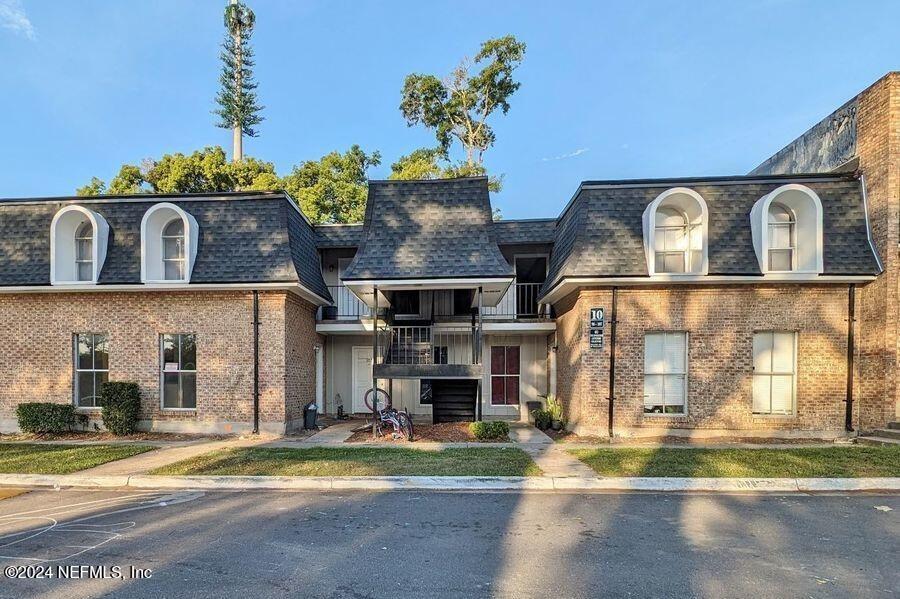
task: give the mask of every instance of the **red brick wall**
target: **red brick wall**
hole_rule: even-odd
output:
[[[303,410],[306,405],[315,400],[316,372],[315,373],[316,356],[315,349],[317,345],[324,349],[324,337],[315,332],[315,306],[295,296],[288,296],[285,307],[285,395],[286,417],[288,424],[296,428],[302,427]]]
[[[152,419],[155,427],[185,430],[242,430],[252,425],[253,377],[252,292],[242,291],[227,292],[169,291],[128,293],[53,293],[0,295],[0,334],[8,357],[0,367],[0,425],[7,429],[15,420],[15,405],[28,401],[48,401],[64,403],[72,402],[73,332],[100,332],[109,335],[110,380],[136,381],[142,388],[142,418]],[[288,347],[285,334],[314,335],[312,307],[283,292],[260,292],[260,419],[263,430],[283,430],[288,402],[296,403],[306,371],[294,368],[292,348],[304,343],[311,349],[314,337],[292,338]],[[173,412],[160,409],[159,376],[159,334],[167,332],[195,332],[198,358],[197,410],[189,412]]]
[[[736,286],[712,288],[625,288],[618,291],[615,425],[617,432],[628,434],[638,429],[723,429],[757,431],[826,431],[835,435],[843,432],[846,383],[846,347],[847,287],[843,286],[787,286],[753,287]],[[565,406],[569,427],[579,432],[606,435],[608,411],[609,323],[603,350],[589,348],[587,336],[588,312],[591,307],[605,307],[607,318],[611,318],[611,290],[589,289],[573,293],[557,306],[558,393]],[[761,330],[798,330],[798,361],[796,415],[787,417],[753,416],[751,400],[753,332]],[[643,382],[644,334],[659,330],[688,331],[688,415],[673,417],[643,415]]]
[[[866,183],[872,234],[885,268],[885,273],[860,291],[860,316],[860,394],[857,410],[861,428],[865,430],[879,427],[896,418],[895,406],[900,404],[898,369],[900,365],[900,338],[898,334],[900,303],[898,288],[900,265],[897,248],[900,240],[900,136],[900,75],[892,72],[859,95],[857,131],[857,153]]]

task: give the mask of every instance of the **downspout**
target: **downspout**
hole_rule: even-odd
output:
[[[854,338],[855,308],[855,284],[850,284],[848,290],[848,310],[847,351],[846,364],[847,370],[846,395],[845,428],[847,432],[854,432],[853,423],[853,394],[855,342]]]
[[[257,290],[253,290],[253,348],[254,352],[253,373],[253,433],[258,435],[259,431],[259,295]]]
[[[614,414],[615,392],[615,369],[616,347],[617,307],[617,287],[612,287],[612,302],[610,326],[610,351],[609,374],[608,405],[608,430],[609,438],[612,439],[614,435]]]

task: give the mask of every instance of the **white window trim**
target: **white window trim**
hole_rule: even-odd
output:
[[[752,418],[796,418],[797,414],[797,395],[799,336],[798,332],[793,330],[786,330],[772,329],[770,330],[756,330],[752,332],[754,337],[758,334],[767,334],[772,335],[776,333],[789,333],[793,335],[793,347],[792,366],[793,372],[789,373],[777,372],[772,371],[763,373],[757,373],[755,367],[751,367],[751,386],[750,407]],[[753,411],[753,379],[757,376],[766,376],[770,378],[775,376],[788,374],[792,375],[792,388],[791,411],[786,413],[758,412]],[[770,411],[771,409],[771,387],[770,389]],[[751,355],[751,364],[754,360],[754,356]],[[753,351],[752,342],[751,343],[751,352]]]
[[[94,373],[103,372],[107,373],[107,381],[109,373],[109,363],[106,369],[101,369],[95,368],[85,369],[79,368],[79,350],[78,341],[80,336],[85,335],[90,335],[94,337],[100,336],[104,337],[107,344],[107,361],[108,359],[108,334],[104,333],[82,332],[73,334],[73,406],[78,410],[99,410],[103,408],[95,401],[95,406],[82,406],[79,402],[79,373],[84,372],[90,372]],[[99,393],[98,395],[95,383],[95,398],[99,401]],[[94,357],[92,354],[92,366],[96,366],[93,363]]]
[[[685,187],[675,187],[667,190],[658,195],[647,207],[642,215],[643,235],[646,262],[649,276],[661,279],[704,276],[708,274],[708,254],[709,246],[708,223],[708,210],[706,202],[700,194],[693,190]],[[662,205],[665,200],[674,195],[687,195],[697,201],[700,207],[701,217],[702,254],[700,269],[696,272],[674,273],[657,273],[655,267],[655,247],[656,217],[658,208]]]
[[[198,403],[197,392],[197,376],[198,372],[196,363],[194,370],[165,370],[164,349],[164,336],[174,336],[193,335],[195,340],[195,353],[196,351],[196,333],[184,332],[173,332],[171,333],[160,333],[158,342],[160,366],[159,369],[159,396],[160,410],[168,412],[196,412],[198,409],[196,405]],[[165,373],[175,373],[193,373],[195,376],[195,407],[189,408],[179,407],[167,407],[163,404],[165,399],[164,395]],[[179,342],[179,367],[181,360],[181,345]]]
[[[641,357],[645,359],[647,349],[646,344],[647,336],[653,334],[684,334],[684,373],[647,373],[644,369],[642,384],[642,392],[646,385],[646,377],[649,375],[659,375],[664,376],[668,374],[674,375],[683,374],[684,378],[684,398],[683,411],[680,413],[656,413],[644,411],[644,402],[647,393],[643,393],[641,408],[641,413],[643,417],[657,418],[683,418],[688,416],[689,410],[689,358],[690,336],[689,332],[685,330],[646,330],[644,333],[644,355]]]
[[[62,208],[54,216],[51,222],[50,233],[50,285],[96,285],[106,257],[109,227],[107,222],[102,215],[80,205],[70,205]],[[57,260],[70,260],[74,265],[75,255],[75,246],[74,231],[71,239],[57,241],[57,228],[62,217],[71,212],[81,213],[92,225],[92,276],[90,281],[68,280],[60,280],[57,276]],[[66,248],[70,249],[71,253],[63,252]],[[59,244],[63,244],[61,248]]]
[[[824,245],[823,212],[822,203],[816,192],[804,185],[793,183],[781,186],[759,199],[752,208],[750,216],[752,238],[760,269],[762,274],[785,275],[822,274],[824,269],[823,249]],[[768,227],[769,209],[772,202],[777,200],[780,195],[789,191],[800,191],[809,197],[813,203],[815,214],[815,242],[816,246],[815,269],[795,269],[791,271],[773,271],[768,268],[768,253],[769,248],[768,233]],[[795,251],[794,261],[796,266],[797,255],[800,245],[805,241],[801,239],[801,224],[796,209],[789,204],[782,201],[783,205],[792,211],[795,217]]]
[[[149,208],[145,213],[141,222],[141,281],[145,284],[163,284],[168,285],[189,284],[196,257],[199,238],[199,227],[194,217],[175,204],[168,202],[161,202]],[[149,266],[149,260],[157,261],[162,265],[162,251],[161,242],[163,229],[172,219],[167,219],[158,230],[155,226],[153,231],[148,231],[149,218],[156,212],[164,209],[173,210],[182,220],[184,225],[185,245],[184,252],[186,261],[184,274],[186,278],[173,280],[148,278]],[[158,239],[160,244],[158,255],[150,256],[147,243],[151,235]]]

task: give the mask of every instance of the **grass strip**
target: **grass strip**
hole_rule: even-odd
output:
[[[624,477],[714,477],[818,478],[899,477],[900,473],[900,447],[851,447],[763,449],[655,448],[624,448],[572,449],[570,453],[593,469],[598,475]]]
[[[427,450],[399,448],[363,447],[355,448],[314,447],[310,448],[235,448],[213,452],[161,467],[150,473],[160,475],[239,475],[262,476],[539,476],[542,472],[524,451],[514,448],[455,448],[432,451]]]
[[[117,445],[79,445],[0,443],[0,473],[55,474],[67,474],[83,470],[113,461],[136,455],[155,449],[151,446],[129,444]]]

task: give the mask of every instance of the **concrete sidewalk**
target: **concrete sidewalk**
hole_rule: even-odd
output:
[[[813,493],[900,492],[900,478],[816,479],[774,478],[611,478],[553,477],[449,477],[406,476],[350,477],[217,476],[88,475],[82,474],[56,475],[0,474],[0,487],[33,488],[86,488],[105,489],[116,488],[206,490],[344,490],[381,491],[385,490],[482,491],[693,492],[740,493]]]

